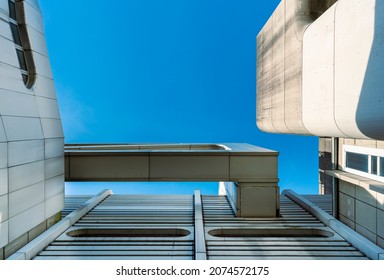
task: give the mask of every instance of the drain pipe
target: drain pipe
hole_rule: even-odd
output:
[[[332,212],[333,216],[337,219],[339,218],[339,210],[338,212],[339,207],[338,203],[339,199],[338,200],[339,194],[339,181],[336,177],[332,177]],[[334,137],[332,137],[331,142],[332,142],[331,153],[332,170],[337,170],[338,168],[338,153],[339,151],[338,138]]]

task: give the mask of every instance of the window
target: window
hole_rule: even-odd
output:
[[[384,182],[384,150],[380,149],[343,145],[343,170],[351,173],[369,178],[375,180],[379,181]]]
[[[32,56],[32,51],[27,49],[23,46],[30,45],[25,22],[21,22],[20,18],[24,19],[23,10],[23,2],[20,0],[8,0],[9,10],[9,17],[10,26],[13,38],[15,45],[16,52],[23,81],[27,88],[29,88],[33,86],[35,78],[35,67]]]

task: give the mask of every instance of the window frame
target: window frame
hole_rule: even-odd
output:
[[[380,158],[384,158],[384,149],[372,148],[363,147],[359,146],[343,145],[342,153],[342,170],[347,172],[380,182],[384,182],[384,176],[380,176],[380,168],[381,170]],[[346,160],[348,152],[360,154],[364,155],[368,155],[368,172],[357,170],[346,166]],[[372,157],[377,157],[376,162],[376,174],[372,174]]]

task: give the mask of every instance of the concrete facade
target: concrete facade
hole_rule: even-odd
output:
[[[0,252],[6,257],[19,246],[28,242],[60,218],[59,214],[64,205],[64,145],[63,134],[50,65],[44,37],[44,30],[39,5],[35,0],[16,1],[0,0],[0,43],[1,47],[0,58],[0,233]],[[26,67],[18,57],[21,52],[25,55]],[[59,163],[54,166],[50,163],[54,161]]]
[[[321,7],[315,5],[309,0],[302,1],[284,0],[278,7],[257,37],[257,124],[261,130],[268,132],[314,135],[325,137],[336,137],[384,140],[384,134],[381,124],[384,120],[384,114],[381,109],[383,81],[380,76],[383,70],[382,61],[384,55],[381,44],[384,37],[384,3],[374,0],[365,1],[361,0],[315,1],[324,3]],[[291,29],[295,30],[295,36],[290,36]],[[295,9],[295,13],[289,11]]]
[[[283,0],[257,37],[258,62],[257,67],[257,124],[261,130],[274,133],[288,133],[320,136],[319,141],[319,193],[333,195],[333,215],[350,227],[383,248],[383,199],[384,173],[382,169],[384,162],[384,128],[384,111],[382,110],[384,81],[381,76],[383,69],[384,49],[382,43],[384,39],[384,2],[379,0],[355,0],[323,1],[322,12],[314,13],[318,7],[311,0],[301,1],[293,1]],[[305,10],[304,17],[289,17],[288,4],[290,8],[296,7],[296,16]],[[292,28],[297,28],[296,37],[292,38],[287,35]],[[297,59],[294,63],[289,59],[294,53]]]

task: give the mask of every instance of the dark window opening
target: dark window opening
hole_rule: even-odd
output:
[[[25,22],[21,22],[18,18],[23,19],[26,17],[22,14],[24,13],[23,1],[8,0],[10,22],[10,26],[14,43],[15,43],[16,52],[23,81],[27,88],[29,88],[33,86],[35,78],[35,67],[31,51],[26,51],[25,47],[30,45],[26,26]]]
[[[360,171],[368,173],[368,162],[369,156],[365,154],[361,154],[349,152],[346,152],[346,167]]]

